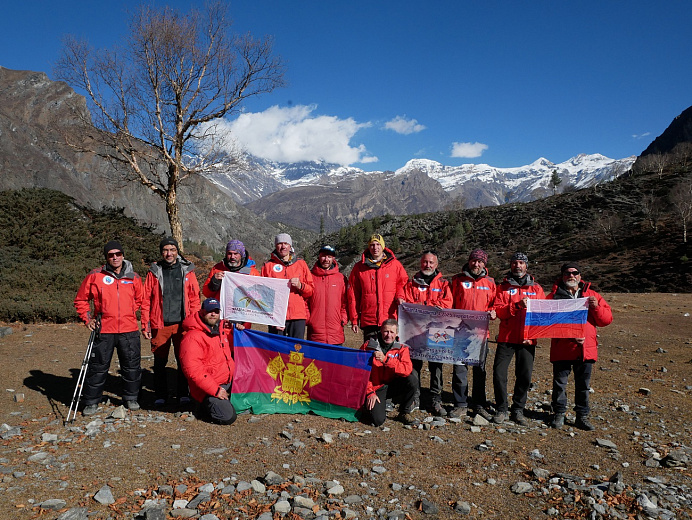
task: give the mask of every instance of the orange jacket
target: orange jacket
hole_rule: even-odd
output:
[[[143,285],[140,276],[134,272],[131,262],[123,260],[121,277],[117,278],[103,266],[91,271],[83,281],[74,300],[74,306],[80,318],[87,324],[93,316],[90,311],[89,301],[93,300],[95,315],[101,315],[101,333],[121,333],[137,331],[138,327],[136,312],[141,306],[143,295]]]
[[[162,286],[163,276],[161,266],[155,261],[147,274],[144,286],[144,294],[141,309],[141,331],[151,331],[151,329],[160,329],[164,327],[163,314],[163,290]],[[200,309],[200,291],[193,264],[185,259],[179,258],[180,266],[184,275],[183,288],[183,304],[184,314],[183,319],[196,312]]]
[[[265,277],[289,279],[298,277],[302,285],[300,289],[290,288],[288,307],[286,319],[288,320],[307,319],[308,315],[306,299],[312,296],[314,289],[314,283],[312,275],[305,261],[292,255],[288,262],[284,262],[276,256],[275,252],[272,252],[270,259],[262,267],[261,275]]]
[[[396,258],[390,249],[385,248],[386,258],[379,267],[372,266],[366,256],[367,251],[363,253],[361,261],[354,266],[349,276],[348,299],[348,313],[352,324],[357,324],[361,327],[370,326],[380,326],[387,318],[397,318],[398,303],[397,298],[404,299],[404,287],[408,281],[408,276],[403,266]]]
[[[229,338],[233,333],[232,325],[223,320],[219,320],[219,329],[218,333],[212,333],[207,324],[202,321],[200,313],[196,312],[185,319],[183,323],[183,329],[186,333],[182,339],[179,356],[182,370],[188,382],[191,396],[196,401],[201,403],[206,396],[216,396],[220,385],[231,382],[235,369]]]
[[[230,272],[230,270],[222,260],[213,266],[206,280],[203,285],[202,291],[205,297],[219,299],[220,293],[220,281],[215,291],[211,286],[216,284],[213,282],[214,276],[217,272]],[[234,272],[256,276],[260,276],[260,272],[256,268],[254,260],[251,259],[246,252],[245,258],[244,258],[240,268]]]
[[[308,340],[335,345],[343,344],[345,340],[343,327],[348,321],[346,310],[346,277],[340,272],[337,262],[330,270],[325,270],[316,263],[311,270],[314,283],[314,292],[308,300],[309,314],[308,325]]]
[[[418,273],[404,286],[404,298],[406,302],[432,306],[438,306],[442,308],[451,308],[453,300],[452,293],[449,282],[443,278],[441,273],[438,272],[432,280],[429,286],[425,281],[419,277],[420,273]]]
[[[523,331],[526,313],[526,309],[517,307],[518,302],[524,298],[535,299],[545,299],[545,295],[541,286],[535,282],[532,276],[527,275],[525,285],[520,285],[510,276],[506,277],[497,289],[497,293],[495,305],[497,316],[500,320],[499,332],[497,340],[500,342],[519,344],[523,344]],[[537,340],[531,340],[531,344],[535,345]]]
[[[385,354],[386,358],[384,363],[376,360],[373,354],[372,361],[372,367],[369,380],[366,389],[366,397],[381,388],[385,384],[390,382],[397,377],[406,377],[410,375],[412,371],[412,363],[410,357],[409,346],[395,342],[391,349]],[[368,350],[368,341],[362,345],[361,350]]]
[[[489,311],[494,308],[496,299],[496,285],[494,280],[486,274],[481,274],[477,279],[470,275],[467,270],[469,266],[465,265],[461,273],[454,276],[452,280],[453,308],[458,309],[476,311]]]

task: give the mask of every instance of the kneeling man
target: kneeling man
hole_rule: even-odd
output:
[[[213,298],[208,298],[203,303],[200,311],[189,316],[183,323],[183,328],[186,332],[181,344],[180,357],[183,372],[187,379],[191,396],[199,405],[199,413],[202,418],[218,424],[232,424],[236,419],[236,412],[230,401],[230,389],[235,366],[229,342],[229,336],[233,330],[226,321],[220,321],[220,302]]]
[[[408,345],[397,342],[398,326],[396,319],[388,319],[383,322],[380,332],[381,340],[372,338],[361,347],[362,350],[369,350],[373,351],[371,376],[367,386],[364,415],[376,426],[382,425],[386,419],[386,402],[389,397],[399,404],[399,414],[397,419],[405,424],[412,424],[416,422],[407,411],[410,410],[418,388],[418,378],[412,371],[412,364]]]

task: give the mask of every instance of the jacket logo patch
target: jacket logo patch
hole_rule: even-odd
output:
[[[128,280],[123,280],[122,279],[121,284],[133,284],[133,282]]]
[[[470,289],[472,286],[472,282],[464,281],[463,283],[462,281],[462,286],[466,289]]]
[[[514,295],[517,294],[518,290],[515,288],[511,288],[513,289],[509,289],[509,291],[508,291],[510,295]]]
[[[524,294],[527,295],[534,296],[538,293],[534,292],[525,292]]]
[[[110,285],[114,283],[114,278],[110,276],[105,276],[103,279],[103,283],[106,285]]]
[[[427,291],[427,287],[421,286],[418,287],[418,288],[420,292],[423,292]]]
[[[278,273],[279,272],[283,271],[283,266],[280,264],[275,264],[273,267],[273,271]]]
[[[431,288],[431,291],[434,292],[441,292],[441,289],[437,288]]]

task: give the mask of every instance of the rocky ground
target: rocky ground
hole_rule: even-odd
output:
[[[551,382],[546,341],[538,349],[528,413],[531,425],[525,429],[510,422],[497,426],[472,417],[457,421],[431,418],[426,412],[415,412],[422,425],[413,428],[389,419],[381,429],[309,415],[241,415],[235,425],[224,427],[197,421],[187,410],[152,409],[151,374],[152,360],[143,341],[145,375],[140,412],[125,412],[117,396],[117,364],[115,359],[107,386],[108,401],[97,415],[63,426],[88,337],[82,326],[41,324],[0,329],[0,458],[0,518],[97,519],[141,518],[149,520],[171,518],[233,519],[238,518],[370,518],[397,519],[469,517],[474,518],[688,518],[692,517],[692,405],[692,294],[607,294],[614,311],[615,323],[601,331],[600,359],[594,372],[592,397],[594,432],[583,432],[568,425],[560,432],[547,427]],[[347,342],[354,347],[358,340],[353,334]],[[447,387],[452,372],[445,371]]]

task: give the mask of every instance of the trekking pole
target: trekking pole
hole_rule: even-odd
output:
[[[100,319],[97,317],[96,327],[91,332],[84,358],[77,381],[70,406],[65,423],[71,422],[69,417],[72,413],[72,423],[76,417],[79,403],[81,398],[83,387],[87,372],[89,361],[93,347],[94,342],[100,328]]]

